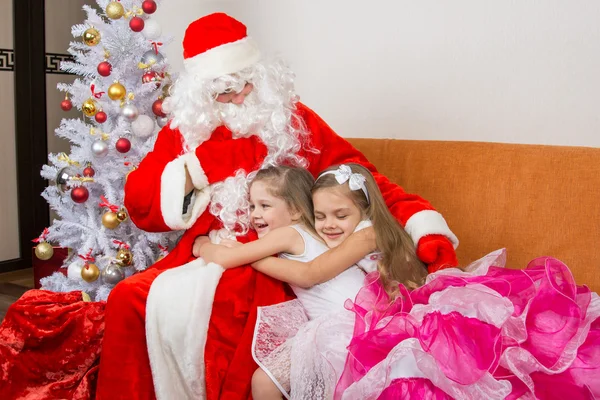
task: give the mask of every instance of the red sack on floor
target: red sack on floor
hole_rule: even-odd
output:
[[[87,302],[82,299],[82,292],[57,293],[39,290],[29,290],[19,300],[10,306],[4,320],[0,326],[0,391],[2,399],[34,398],[39,400],[48,399],[90,399],[94,397],[99,359],[104,329],[104,314],[105,302]]]

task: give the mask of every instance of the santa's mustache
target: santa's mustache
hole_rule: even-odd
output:
[[[261,104],[256,93],[251,93],[245,98],[244,103],[238,105],[231,103],[220,103],[218,106],[218,114],[221,121],[232,133],[236,137],[242,137],[256,134],[265,125],[273,111],[273,106],[268,104]]]

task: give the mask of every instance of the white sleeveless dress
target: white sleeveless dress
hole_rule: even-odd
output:
[[[287,399],[308,399],[315,400],[332,398],[336,383],[343,369],[347,353],[346,348],[352,338],[354,318],[352,313],[344,308],[344,303],[348,300],[353,301],[364,283],[365,273],[355,265],[327,282],[305,289],[291,285],[297,299],[276,305],[259,308],[252,349],[254,360],[270,377]],[[301,255],[279,254],[281,258],[305,262],[312,260],[328,250],[327,246],[309,233],[300,225],[293,226],[302,237],[306,248]]]

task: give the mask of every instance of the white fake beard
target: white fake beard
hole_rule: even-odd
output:
[[[217,103],[221,122],[231,131],[234,138],[248,137],[256,134],[258,135],[269,119],[273,112],[273,106],[269,105],[261,104],[257,94],[253,91],[249,95],[245,97],[244,103],[238,105],[231,103]]]

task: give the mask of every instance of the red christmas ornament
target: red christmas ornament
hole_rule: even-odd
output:
[[[155,101],[152,106],[152,110],[155,115],[160,117],[164,117],[167,115],[162,111],[162,107],[163,99],[159,99]]]
[[[95,119],[98,123],[102,123],[106,122],[107,118],[107,114],[105,112],[101,111],[99,111],[99,112],[95,114]]]
[[[95,175],[95,171],[90,165],[83,170],[83,175],[86,177],[93,177]]]
[[[137,32],[141,32],[144,28],[144,20],[141,18],[139,17],[135,17],[131,19],[129,25],[132,31]]]
[[[144,73],[142,77],[142,82],[144,83],[148,83],[155,82],[157,88],[160,87],[161,83],[161,74],[158,73],[154,71],[149,71],[145,73]]]
[[[108,61],[104,61],[99,64],[98,65],[97,70],[100,75],[104,77],[106,77],[110,75],[112,70],[112,66]]]
[[[142,10],[147,14],[151,14],[155,12],[157,8],[157,4],[152,0],[145,0],[142,4]]]
[[[72,104],[71,100],[66,98],[60,104],[60,106],[63,111],[67,111],[71,110],[73,105]]]
[[[119,138],[121,139],[118,139],[115,146],[117,151],[121,153],[127,153],[131,148],[131,143],[128,139],[124,138]]]
[[[79,186],[74,188],[71,190],[71,197],[73,201],[77,203],[81,203],[85,202],[88,198],[89,197],[89,193],[88,189],[83,186]]]

